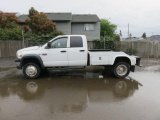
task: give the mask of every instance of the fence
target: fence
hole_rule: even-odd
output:
[[[116,49],[121,50],[119,51],[124,51],[124,52],[128,50],[126,49],[132,49],[137,51],[137,52],[136,56],[137,55],[141,57],[148,58],[160,58],[160,42],[143,41],[120,41],[122,42],[117,42],[116,45]],[[15,57],[16,55],[16,51],[22,48],[23,48],[23,46],[22,41],[12,41],[14,40],[10,41],[9,40],[7,41],[0,41],[0,57]],[[27,40],[25,43],[25,45],[26,47],[31,46],[31,42],[30,44]],[[93,50],[93,46],[92,42],[88,42],[89,46],[89,48],[92,48]]]
[[[0,57],[15,57],[16,55],[16,51],[22,48],[23,48],[23,46],[22,41],[15,41],[11,40],[13,41],[0,41]]]
[[[116,48],[118,48],[118,50],[125,51],[127,51],[127,49],[131,49],[137,51],[136,55],[140,56],[144,58],[160,58],[160,42],[144,41],[122,41],[116,44]]]

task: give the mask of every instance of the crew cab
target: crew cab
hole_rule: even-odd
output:
[[[42,72],[49,68],[51,69],[62,68],[84,68],[91,65],[94,66],[104,66],[104,70],[103,73],[109,72],[113,73],[115,77],[120,78],[122,78],[127,77],[131,70],[133,73],[135,70],[135,65],[141,66],[140,65],[140,57],[135,56],[131,56],[123,52],[115,52],[111,50],[88,50],[87,40],[85,35],[62,35],[54,38],[45,44],[41,46],[38,46],[30,47],[18,50],[16,54],[17,57],[15,61],[16,65],[18,69],[22,69],[24,77],[29,78],[38,78]]]

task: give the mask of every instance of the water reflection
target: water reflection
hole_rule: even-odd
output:
[[[45,77],[32,81],[23,79],[23,77],[19,76],[10,78],[6,78],[6,79],[0,82],[0,98],[6,98],[10,96],[18,96],[18,99],[21,99],[25,101],[23,102],[31,102],[36,101],[36,103],[48,105],[51,112],[53,113],[58,111],[63,112],[80,112],[84,111],[87,107],[88,102],[91,103],[102,103],[115,102],[125,100],[133,95],[134,95],[135,90],[138,90],[140,84],[137,81],[128,79],[103,78],[101,74],[99,73],[87,72],[78,72],[80,73],[75,72],[69,73],[71,72],[68,72],[64,73],[55,73],[54,76]]]

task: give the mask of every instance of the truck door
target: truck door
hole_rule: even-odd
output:
[[[68,66],[68,51],[67,47],[68,37],[61,37],[59,38],[58,38],[52,41],[51,44],[51,48],[47,49],[44,49],[43,53],[42,51],[42,57],[44,64],[47,68],[48,65],[49,67],[54,66]]]
[[[81,36],[70,36],[70,43],[69,41],[70,45],[69,45],[70,47],[68,49],[68,58],[69,66],[86,66],[87,64],[87,48],[88,47],[84,46],[83,42],[84,42]]]

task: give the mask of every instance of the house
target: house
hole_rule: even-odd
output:
[[[138,41],[143,39],[139,37],[128,37],[126,38],[121,38],[121,41]]]
[[[148,38],[150,41],[160,41],[160,35],[153,35]]]
[[[97,15],[93,14],[80,14],[64,13],[45,13],[49,19],[56,23],[56,28],[61,31],[65,34],[71,34],[73,35],[78,34],[76,35],[82,34],[87,36],[88,41],[92,41],[96,39],[100,39],[100,20]],[[25,25],[25,19],[29,18],[28,17],[28,15],[20,15],[18,18],[20,22],[18,23],[21,25]]]

